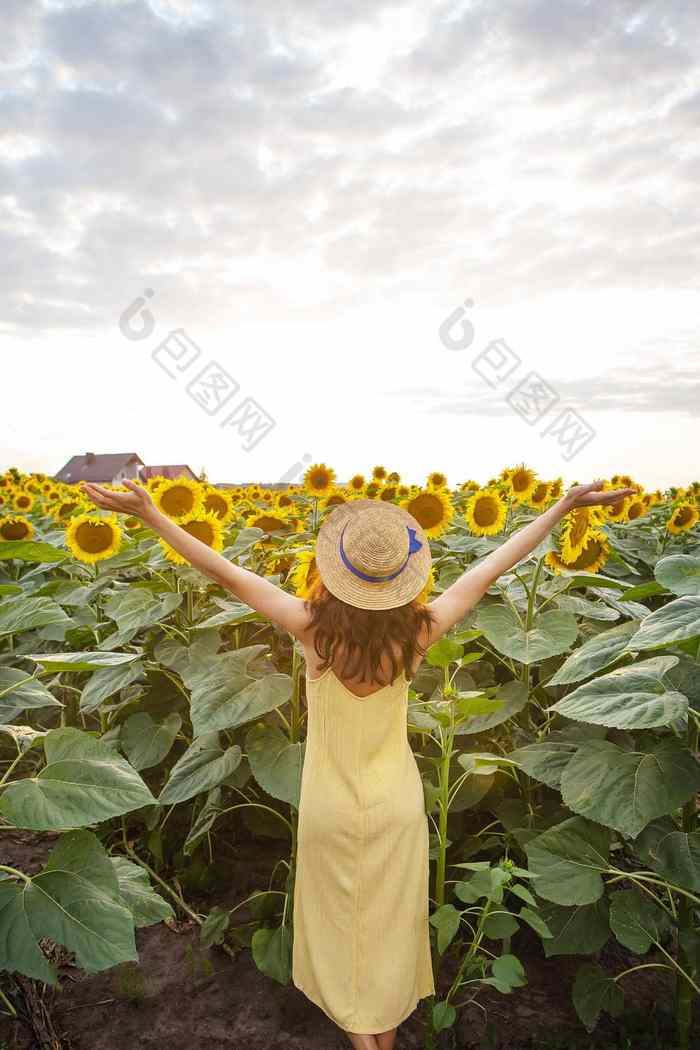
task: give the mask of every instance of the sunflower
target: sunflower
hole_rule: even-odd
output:
[[[566,515],[562,523],[560,541],[562,558],[567,563],[575,561],[583,549],[587,541],[589,531],[593,523],[591,512],[592,508],[584,507],[575,507]]]
[[[676,534],[686,531],[693,527],[697,522],[700,517],[697,506],[689,501],[681,501],[674,509],[667,523],[667,527],[669,532]]]
[[[626,521],[633,521],[643,516],[647,510],[647,505],[642,495],[635,497],[630,497],[626,510]]]
[[[295,596],[303,598],[310,597],[312,587],[319,578],[314,551],[302,550],[296,554],[296,564],[290,574],[290,581],[295,590]]]
[[[182,476],[177,479],[165,480],[153,493],[153,501],[161,511],[173,520],[179,523],[182,519],[195,517],[202,511],[203,493],[202,483]]]
[[[89,508],[87,503],[81,499],[74,499],[70,498],[61,500],[50,509],[51,515],[57,523],[62,524],[76,511],[83,512],[87,512]]]
[[[17,489],[14,494],[12,502],[17,510],[21,512],[28,512],[33,508],[35,501],[35,496],[30,492],[25,489]]]
[[[534,489],[529,502],[534,509],[542,509],[549,499],[550,491],[550,486],[548,482],[539,482]]]
[[[120,548],[122,532],[115,515],[101,517],[88,513],[80,513],[71,519],[65,530],[65,542],[77,560],[92,564],[115,555]]]
[[[282,492],[277,495],[275,502],[275,509],[282,511],[286,511],[291,510],[294,506],[294,501],[292,496],[285,492]]]
[[[168,480],[164,475],[153,475],[147,479],[145,486],[152,496],[160,486]]]
[[[627,520],[627,508],[630,497],[623,497],[614,503],[607,505],[603,508],[607,521],[612,522],[622,522]]]
[[[435,582],[434,569],[431,564],[427,579],[423,589],[417,597],[416,599],[420,604],[426,604],[434,588]]]
[[[442,535],[448,527],[454,515],[454,508],[450,501],[449,495],[443,490],[432,490],[422,489],[412,496],[402,501],[399,505],[411,514],[419,523],[428,537],[436,537]]]
[[[320,505],[324,510],[335,506],[339,504],[343,504],[348,501],[346,496],[341,489],[336,487],[331,492],[326,498],[322,500]]]
[[[203,509],[206,511],[211,511],[219,518],[222,523],[228,523],[233,519],[235,511],[234,512],[233,500],[229,492],[212,487],[205,490],[203,498]]]
[[[494,488],[484,488],[474,493],[467,501],[464,513],[466,521],[471,532],[476,535],[494,535],[502,531],[507,516],[507,507],[499,492]]]
[[[252,513],[246,520],[246,527],[256,527],[269,534],[278,532],[287,533],[291,533],[295,531],[296,522],[286,514],[274,514],[265,511]]]
[[[379,494],[380,501],[390,502],[394,501],[397,496],[397,492],[398,486],[391,484],[384,484]]]
[[[372,471],[372,477],[374,481],[384,481],[387,477],[388,473],[386,469],[383,465],[376,465]]]
[[[430,490],[445,489],[447,486],[447,478],[445,474],[438,471],[434,471],[429,474],[426,481],[426,487]]]
[[[514,501],[522,503],[529,501],[538,483],[538,480],[535,472],[521,463],[521,464],[510,471],[507,480]]]
[[[475,479],[469,479],[460,484],[460,491],[474,492],[479,490],[481,486]]]
[[[308,494],[316,497],[328,495],[334,488],[336,477],[335,473],[332,468],[327,467],[324,462],[310,466],[304,474],[304,482],[305,488]]]
[[[398,484],[401,480],[399,472],[393,471],[387,475],[386,482],[394,484]]]
[[[0,518],[0,541],[9,541],[30,539],[34,532],[34,527],[28,519],[20,515],[6,515]]]
[[[560,574],[562,570],[574,570],[595,573],[606,563],[609,553],[609,547],[607,538],[603,532],[597,529],[590,529],[587,535],[585,544],[575,560],[571,562],[566,562],[558,551],[550,551],[545,556],[545,564],[557,574]]]
[[[224,526],[216,513],[210,510],[204,511],[200,509],[197,513],[188,516],[178,523],[182,529],[212,549],[220,552],[223,548],[223,542]],[[187,560],[160,536],[159,542],[167,560],[177,565],[188,564]]]
[[[348,487],[355,492],[362,493],[365,487],[365,477],[361,474],[356,474],[349,480]]]
[[[397,495],[399,499],[404,499],[408,497],[413,493],[410,487],[404,484],[405,485],[399,485],[397,489]]]
[[[563,490],[563,478],[560,476],[549,483],[550,497],[554,500],[561,498]]]

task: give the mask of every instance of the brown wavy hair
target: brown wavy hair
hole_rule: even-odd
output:
[[[368,673],[370,682],[385,685],[378,676],[382,656],[388,652],[392,667],[391,682],[405,669],[407,678],[417,651],[423,658],[426,649],[417,642],[420,631],[435,622],[435,614],[423,603],[416,598],[408,604],[384,610],[368,610],[349,605],[328,591],[318,575],[310,587],[305,607],[311,618],[308,627],[314,630],[314,647],[324,671],[332,665],[334,656],[339,649],[345,651],[341,677],[364,682]],[[397,662],[395,650],[396,642],[401,652],[401,660]]]

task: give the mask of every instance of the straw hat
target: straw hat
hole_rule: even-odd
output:
[[[326,588],[338,598],[355,607],[379,610],[397,607],[409,603],[423,590],[428,578],[432,561],[428,539],[419,523],[410,513],[395,504],[368,499],[356,499],[336,506],[325,519],[318,533],[315,557],[317,570]]]

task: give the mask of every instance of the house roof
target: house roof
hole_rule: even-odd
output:
[[[148,465],[141,468],[139,473],[142,480],[147,480],[156,475],[162,476],[168,479],[175,479],[183,474],[188,477],[194,480],[198,477],[187,464],[170,464],[168,465]]]
[[[54,480],[66,483],[73,483],[84,480],[96,482],[109,481],[124,467],[133,463],[144,463],[136,453],[127,453],[101,454],[88,453],[74,456],[54,475]]]

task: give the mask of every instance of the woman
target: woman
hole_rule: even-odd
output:
[[[293,916],[293,982],[347,1034],[355,1050],[393,1050],[397,1025],[413,1012],[419,999],[434,994],[428,923],[428,825],[422,783],[406,732],[407,690],[427,648],[463,619],[499,577],[528,555],[572,508],[613,503],[634,491],[631,487],[602,493],[602,481],[573,487],[559,501],[517,532],[426,605],[418,599],[428,580],[431,562],[429,543],[419,523],[403,509],[386,501],[356,500],[336,506],[324,520],[315,543],[318,577],[310,601],[295,597],[263,577],[234,564],[185,531],[155,507],[148,492],[127,479],[128,494],[83,482],[83,489],[99,507],[139,517],[197,569],[298,639],[306,657],[308,726],[300,796]]]

